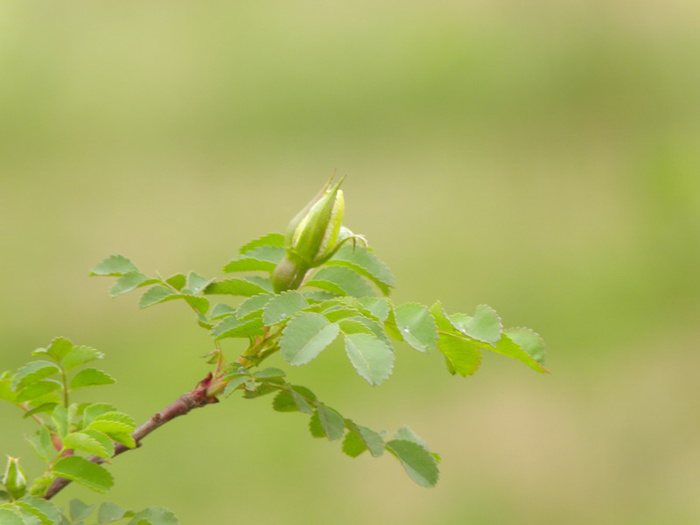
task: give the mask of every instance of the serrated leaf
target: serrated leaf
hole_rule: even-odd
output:
[[[489,344],[494,345],[500,340],[503,326],[500,317],[494,309],[487,305],[477,305],[474,317],[467,316],[463,314],[456,314],[450,317],[450,321],[458,330],[472,338]]]
[[[158,282],[156,279],[151,279],[137,271],[132,271],[120,276],[110,290],[109,295],[113,297],[129,292],[139,287],[149,284],[154,284]]]
[[[346,426],[350,432],[348,434],[354,434],[358,436],[373,457],[378,457],[382,455],[385,449],[385,444],[382,436],[378,433],[366,427],[358,425],[352,421],[346,419]]]
[[[308,306],[306,299],[299,293],[295,291],[287,291],[272,297],[265,305],[262,317],[263,325],[268,326],[287,320],[292,317],[297,313]]]
[[[139,308],[146,308],[162,302],[169,297],[177,295],[176,292],[171,289],[161,285],[157,285],[148,289],[142,296],[139,302]]]
[[[51,525],[64,523],[62,515],[59,509],[53,504],[51,502],[44,499],[29,495],[22,498],[15,503],[26,510],[27,510],[39,519],[42,525]]]
[[[95,509],[96,505],[88,505],[81,501],[82,500],[74,499],[69,502],[69,514],[72,522],[77,522],[86,519]]]
[[[137,445],[136,442],[131,434],[126,432],[108,432],[109,437],[111,437],[115,442],[120,443],[125,446],[129,448],[136,448]]]
[[[359,435],[353,432],[348,432],[345,436],[342,445],[342,451],[350,457],[355,458],[357,457],[367,450],[367,447],[364,442]]]
[[[98,522],[100,525],[120,520],[128,515],[133,515],[133,513],[116,504],[109,502],[103,502],[100,506],[98,512]]]
[[[271,284],[267,287],[264,282],[253,279],[253,277],[239,279],[235,278],[215,281],[209,285],[204,289],[203,293],[209,295],[227,295],[251,297],[263,293],[271,293],[272,289]]]
[[[125,433],[130,434],[134,429],[134,420],[126,414],[112,411],[100,414],[93,419],[88,428],[92,430],[96,430],[111,435],[115,433]]]
[[[43,380],[34,382],[18,392],[16,400],[21,403],[22,402],[33,400],[51,392],[53,392],[62,388],[62,384],[57,381],[48,379],[50,380]]]
[[[373,335],[362,333],[345,334],[345,346],[346,352],[357,373],[372,385],[379,385],[390,376],[393,368],[394,354],[391,348],[384,342]]]
[[[179,292],[185,287],[187,280],[186,276],[182,273],[178,273],[171,276],[167,278],[165,282],[171,287]]]
[[[68,410],[62,405],[57,405],[54,410],[51,417],[56,427],[58,433],[61,437],[65,437],[68,433],[70,424],[70,414]]]
[[[291,386],[289,390],[282,391],[277,395],[273,401],[273,409],[280,412],[289,412],[300,411],[311,415],[314,411],[308,401],[314,402],[317,398],[310,390],[302,386]]]
[[[32,447],[38,456],[46,461],[50,461],[55,457],[56,451],[53,445],[50,434],[46,427],[42,425],[36,433],[30,436],[25,436],[25,438]]]
[[[303,294],[309,303],[319,303],[336,298],[338,296],[329,292],[323,291],[304,291]]]
[[[116,407],[110,404],[106,403],[98,403],[94,404],[91,404],[85,407],[83,411],[83,428],[87,428],[92,422],[95,418],[103,414],[111,412],[117,412]]]
[[[224,303],[216,303],[213,307],[210,315],[211,319],[218,319],[227,316],[236,314],[237,310],[229,305]]]
[[[54,466],[53,471],[57,475],[81,484],[97,492],[104,493],[108,491],[113,485],[113,476],[103,467],[78,456],[69,456],[60,459]]]
[[[142,525],[146,524],[151,525],[179,525],[179,522],[176,516],[170,511],[164,508],[158,508],[154,507],[152,508],[148,508],[141,511],[134,515],[132,519],[127,525]]]
[[[319,314],[310,312],[302,312],[293,318],[284,329],[280,344],[281,354],[288,363],[295,366],[305,364],[317,357],[319,353],[335,340],[339,332],[339,326],[335,323],[330,323],[326,318]]]
[[[329,309],[319,312],[326,317],[329,321],[334,322],[351,317],[354,317],[360,315],[358,310],[348,307],[336,306]]]
[[[388,266],[382,262],[371,252],[366,248],[356,246],[346,243],[336,253],[330,260],[326,262],[326,265],[337,265],[346,266],[372,280],[382,291],[386,295],[390,293],[390,288],[395,286],[395,279]]]
[[[231,261],[224,266],[223,271],[229,273],[243,271],[273,271],[277,264],[284,258],[285,251],[283,247],[269,246],[260,246],[247,251],[239,258]]]
[[[371,296],[375,295],[374,291],[370,285],[357,273],[349,268],[341,266],[324,267],[314,273],[309,280],[305,282],[305,286],[313,286],[332,293],[343,296],[362,297]]]
[[[0,523],[3,525],[27,525],[25,521],[21,516],[17,510],[13,510],[9,505],[2,505],[0,508]]]
[[[506,330],[505,333],[509,338],[519,346],[535,360],[540,364],[544,365],[545,355],[545,343],[541,336],[529,328],[519,327],[517,328],[511,328]]]
[[[90,271],[90,275],[95,276],[121,276],[130,272],[137,272],[138,269],[130,260],[123,256],[119,255],[112,255],[99,263]]]
[[[63,359],[63,364],[66,371],[69,371],[75,368],[96,360],[102,359],[105,355],[103,353],[91,347],[82,345],[80,346],[75,346],[67,353]]]
[[[325,438],[326,436],[321,423],[319,416],[318,410],[315,410],[311,416],[309,422],[309,429],[312,437],[317,438]]]
[[[17,395],[12,388],[12,376],[6,373],[4,377],[0,381],[0,399],[11,403],[15,403]]]
[[[481,356],[480,345],[474,341],[462,335],[455,335],[447,333],[441,333],[438,342],[438,347],[445,357],[448,363],[448,370],[453,374],[458,374],[464,377],[472,374],[479,368],[481,361]]]
[[[86,387],[95,386],[114,384],[116,381],[108,374],[100,370],[93,368],[88,368],[80,371],[74,376],[70,382],[70,389],[73,390]]]
[[[386,298],[380,297],[364,297],[360,299],[361,304],[375,316],[380,323],[384,323],[388,319],[392,309],[390,302]]]
[[[219,340],[232,337],[249,337],[259,335],[263,335],[263,324],[261,318],[255,318],[247,320],[240,320],[235,317],[230,316],[225,318],[211,330],[212,336]]]
[[[400,461],[407,473],[418,485],[429,488],[435,486],[438,480],[439,472],[435,458],[424,448],[420,445],[411,441],[401,440],[391,440],[386,445],[386,449],[390,452]]]
[[[67,435],[63,440],[63,445],[68,449],[73,449],[83,451],[107,459],[111,458],[114,453],[114,447],[113,443],[106,434],[93,430],[86,430],[82,432],[74,432]]]
[[[19,369],[15,374],[11,385],[13,390],[16,392],[31,384],[44,379],[60,372],[60,368],[53,363],[46,361],[32,361]]]
[[[269,233],[262,237],[248,242],[239,249],[239,254],[243,255],[258,248],[263,246],[284,247],[284,235],[277,233]]]
[[[208,279],[192,271],[188,273],[185,286],[182,290],[182,292],[188,295],[197,295],[207,287],[214,279]]]
[[[265,379],[281,377],[285,377],[285,372],[278,368],[270,367],[253,373],[253,376],[257,379]]]
[[[38,349],[33,352],[33,356],[42,356],[47,355],[56,362],[60,362],[63,358],[71,349],[73,345],[71,341],[63,337],[56,337],[47,348],[42,348]]]
[[[274,296],[266,293],[253,296],[243,301],[237,310],[236,317],[243,320],[255,316],[260,315],[264,309],[265,306]]]
[[[408,303],[397,307],[394,311],[395,319],[401,335],[408,344],[417,350],[423,352],[433,349],[436,345],[438,337],[436,324],[434,319],[428,308],[417,303]]]
[[[224,397],[228,397],[236,388],[250,380],[250,376],[239,376],[234,378],[227,382],[226,386],[223,392]]]
[[[399,429],[395,434],[394,439],[399,440],[411,441],[423,447],[426,451],[430,452],[430,448],[425,440],[415,432],[408,426],[404,426]]]
[[[328,438],[330,440],[336,440],[343,437],[345,428],[345,422],[343,417],[336,411],[322,404],[318,404],[317,412],[320,423],[324,433]]]

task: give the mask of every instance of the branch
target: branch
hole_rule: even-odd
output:
[[[215,397],[207,394],[207,389],[210,385],[212,380],[211,373],[192,390],[182,395],[178,399],[150,418],[132,433],[138,449],[141,445],[141,440],[160,427],[177,417],[185,415],[193,409],[203,407],[209,404],[217,403],[219,400]],[[72,481],[59,476],[51,485],[43,497],[46,501],[51,499]],[[116,443],[113,458],[132,449],[120,443]],[[94,463],[99,464],[110,461],[98,456],[92,456],[87,459]]]

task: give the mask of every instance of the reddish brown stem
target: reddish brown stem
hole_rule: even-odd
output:
[[[211,385],[212,374],[209,374],[204,380],[199,383],[195,389],[182,395],[178,399],[150,418],[133,432],[132,436],[137,444],[137,448],[141,446],[141,440],[154,431],[168,422],[177,417],[185,415],[193,409],[219,402],[217,398],[207,395],[207,388]],[[52,484],[44,495],[44,499],[49,500],[72,482],[67,479],[58,477]],[[117,443],[115,447],[114,457],[133,449]],[[95,464],[99,464],[109,461],[98,456],[92,456],[87,459]]]

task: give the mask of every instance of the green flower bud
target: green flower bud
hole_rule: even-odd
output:
[[[13,458],[8,455],[8,461],[3,479],[3,483],[7,491],[13,499],[20,499],[25,493],[27,488],[27,478],[24,470],[19,463],[19,458]]]
[[[272,276],[273,287],[277,293],[286,290],[298,288],[308,270],[325,262],[337,250],[344,209],[344,203],[343,192],[339,188],[343,180],[342,177],[337,183],[333,184],[332,179],[328,182],[317,196],[290,222],[285,239],[286,253],[284,258],[275,269]]]

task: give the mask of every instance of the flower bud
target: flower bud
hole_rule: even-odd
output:
[[[337,250],[344,209],[343,191],[339,189],[343,179],[334,184],[330,180],[315,198],[290,222],[285,239],[286,254],[282,261],[278,264],[272,276],[273,287],[277,293],[286,290],[298,288],[308,270],[321,264]]]
[[[13,458],[8,455],[8,461],[3,479],[3,483],[7,491],[13,499],[20,499],[25,493],[27,488],[27,478],[24,470],[19,463],[19,458]]]

